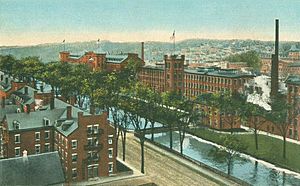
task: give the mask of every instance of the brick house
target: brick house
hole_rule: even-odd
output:
[[[108,124],[106,112],[99,112],[96,114],[87,113],[60,100],[52,97],[53,107],[51,105],[50,109],[34,111],[29,110],[19,113],[6,113],[1,125],[2,146],[4,158],[18,157],[25,149],[29,155],[49,152],[58,151],[62,162],[66,179],[69,182],[86,180],[93,177],[109,176],[116,172],[116,158],[114,154],[115,140],[113,134],[113,128]]]

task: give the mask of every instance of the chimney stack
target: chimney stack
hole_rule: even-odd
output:
[[[71,120],[72,116],[72,106],[67,106],[67,120]]]
[[[141,56],[143,62],[144,60],[144,42],[141,42]]]
[[[28,104],[26,104],[26,111],[29,115],[30,111],[30,105]]]
[[[24,88],[24,94],[28,95],[28,87],[26,85]]]
[[[93,115],[95,114],[95,109],[94,105],[91,104],[90,107],[90,114]]]
[[[54,96],[54,92],[55,91],[51,90],[51,94],[50,103],[50,109],[53,110],[55,106],[55,105],[54,98],[55,100]]]
[[[271,77],[271,95],[272,97],[276,97],[278,93],[278,72],[279,54],[279,21],[277,18],[275,21],[275,54],[272,55],[272,60]]]
[[[40,91],[43,92],[44,92],[44,90],[43,85],[40,85]]]
[[[5,106],[5,98],[6,97],[2,96],[2,101],[1,106],[4,110]]]

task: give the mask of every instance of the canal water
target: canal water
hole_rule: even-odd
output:
[[[246,155],[242,155],[233,159],[231,169],[231,175],[244,181],[252,185],[265,186],[287,185],[291,185],[300,186],[300,174],[292,172],[288,170],[278,168],[273,165],[263,161],[257,160],[253,158]],[[224,158],[220,158],[214,153],[218,147],[217,145],[209,142],[197,137],[191,135],[187,135],[183,143],[183,154],[195,160],[226,173],[227,173],[227,163]],[[154,135],[154,140],[159,143],[169,148],[169,132],[165,133],[158,133]],[[176,151],[180,152],[179,136],[178,132],[173,132],[173,147]],[[145,136],[150,139],[150,135]]]

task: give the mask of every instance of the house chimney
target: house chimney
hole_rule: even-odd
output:
[[[23,153],[23,158],[22,156],[23,160],[23,162],[26,166],[28,163],[28,154],[27,150],[24,150]]]
[[[91,104],[90,107],[90,114],[94,115],[95,113],[95,109],[94,105]]]
[[[67,120],[71,120],[72,116],[72,106],[67,106]]]
[[[40,85],[40,91],[43,92],[44,92],[44,90],[43,85]]]
[[[26,110],[29,115],[30,112],[30,104],[26,104]]]
[[[24,88],[24,94],[28,95],[28,87],[26,85]]]
[[[5,80],[5,84],[8,84],[8,77],[6,77]]]
[[[278,93],[278,70],[279,52],[279,21],[277,18],[275,21],[275,54],[272,55],[272,59],[271,76],[271,95],[272,97],[276,97]]]
[[[5,108],[5,98],[6,97],[2,96],[2,100],[1,107],[4,108]]]
[[[54,98],[55,100],[54,96],[54,92],[52,89],[51,93],[50,104],[50,109],[53,110],[55,106],[55,103]]]
[[[26,149],[25,151],[24,149],[23,153],[23,157],[27,157],[28,154]]]
[[[141,42],[141,56],[143,62],[144,60],[144,42]]]

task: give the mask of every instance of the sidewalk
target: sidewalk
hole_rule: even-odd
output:
[[[264,131],[258,130],[258,134],[262,134],[263,135],[268,136],[282,140],[283,140],[283,137],[278,135],[272,134]],[[286,140],[288,142],[289,142],[300,145],[300,141],[299,141],[292,139],[291,139],[287,137]],[[248,131],[252,130],[248,127],[242,125],[242,126],[240,127],[244,129]]]

